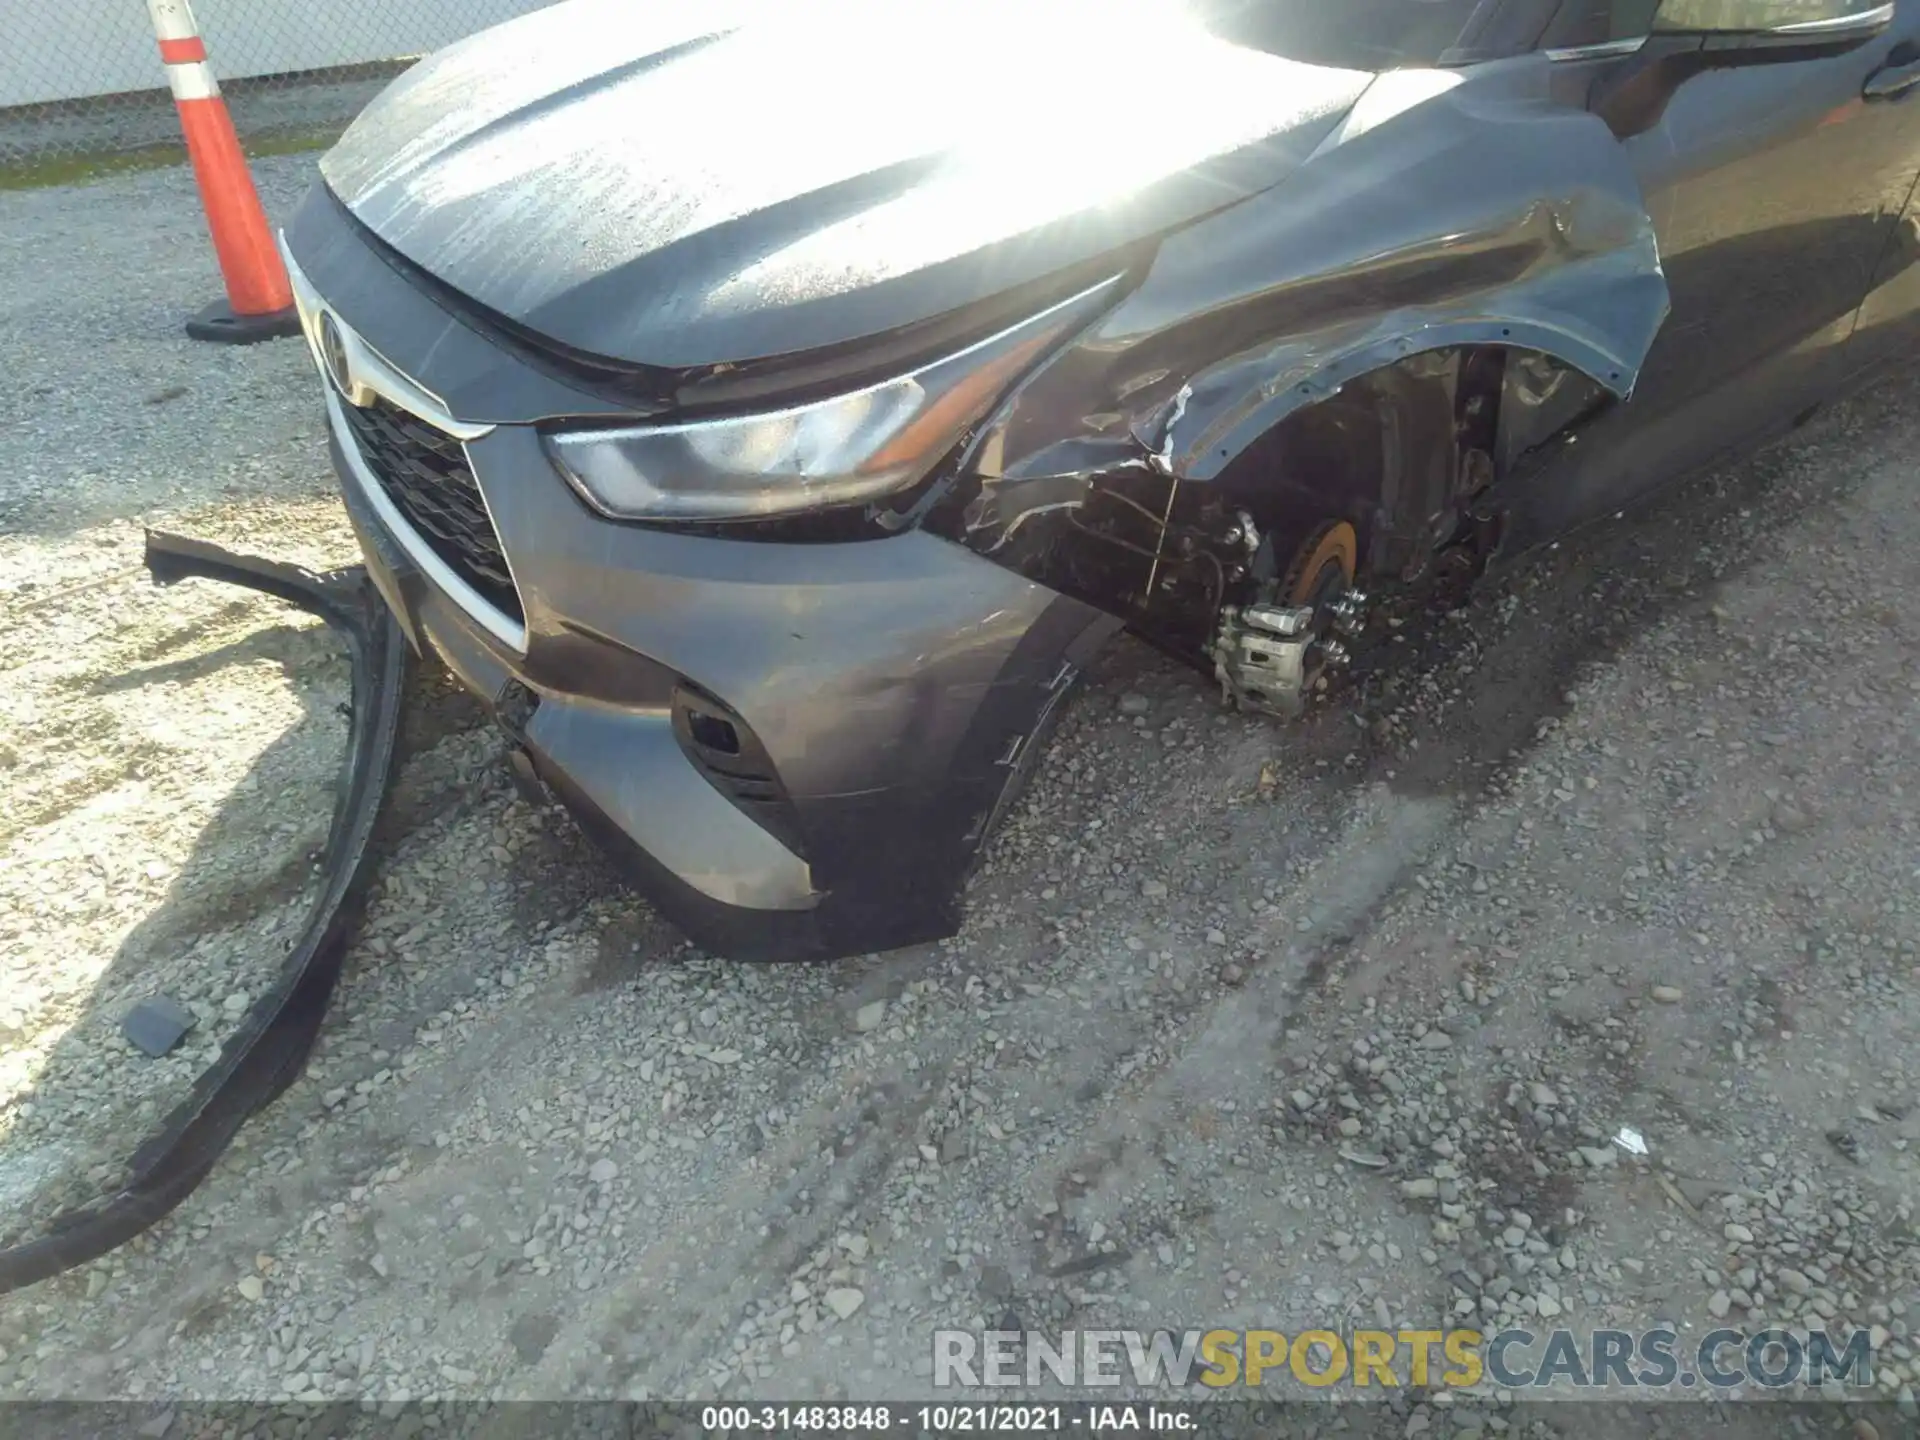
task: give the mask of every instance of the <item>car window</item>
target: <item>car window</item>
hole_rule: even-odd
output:
[[[1193,11],[1211,31],[1234,42],[1293,59],[1353,69],[1378,70],[1434,65],[1459,40],[1482,0],[1191,0]]]
[[[1566,0],[1555,17],[1544,40],[1543,48],[1572,48],[1646,37],[1651,31],[1661,0]]]

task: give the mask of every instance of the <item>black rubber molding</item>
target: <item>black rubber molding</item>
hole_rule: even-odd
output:
[[[184,536],[147,532],[144,563],[162,586],[196,577],[263,591],[319,616],[346,639],[353,663],[349,753],[323,855],[321,893],[274,986],[254,1003],[213,1064],[197,1078],[190,1094],[135,1151],[119,1191],[38,1225],[34,1237],[0,1253],[0,1294],[31,1285],[111,1252],[167,1215],[201,1184],[248,1119],[276,1099],[302,1072],[325,1015],[364,904],[375,831],[395,765],[410,653],[400,628],[362,569],[355,568],[324,574],[231,552]]]

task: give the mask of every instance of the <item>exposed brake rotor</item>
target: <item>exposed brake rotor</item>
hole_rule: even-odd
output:
[[[1311,638],[1302,688],[1310,693],[1330,664],[1345,661],[1346,650],[1329,632],[1336,627],[1338,603],[1352,592],[1358,565],[1358,542],[1354,526],[1348,521],[1324,521],[1302,542],[1281,581],[1280,594],[1286,604],[1315,612],[1308,634]]]
[[[1352,585],[1357,572],[1358,556],[1357,537],[1353,526],[1347,521],[1328,521],[1316,528],[1301,545],[1280,581],[1279,593],[1283,603],[1298,607],[1328,605]]]

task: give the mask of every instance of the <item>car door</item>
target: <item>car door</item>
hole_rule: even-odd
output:
[[[1904,203],[1895,200],[1889,190],[1889,210],[1897,218],[1883,244],[1871,286],[1843,356],[1849,379],[1882,363],[1920,353],[1920,179],[1908,184]],[[1900,38],[1869,86],[1865,103],[1878,107],[1886,120],[1900,124],[1920,153],[1920,0],[1900,0]]]
[[[1596,420],[1516,518],[1520,532],[1555,530],[1609,508],[1656,483],[1783,428],[1840,384],[1842,349],[1920,164],[1909,107],[1864,100],[1871,82],[1920,38],[1920,0],[1900,0],[1895,21],[1876,39],[1847,53],[1707,70],[1679,83],[1656,116],[1622,135],[1660,243],[1673,306],[1630,401]],[[1567,0],[1543,37],[1559,98],[1602,108],[1649,34],[1658,0]]]
[[[1843,355],[1849,380],[1882,364],[1920,354],[1920,188],[1915,189],[1900,221],[1886,241],[1872,287],[1857,319],[1855,332]],[[1920,119],[1920,103],[1911,108]]]

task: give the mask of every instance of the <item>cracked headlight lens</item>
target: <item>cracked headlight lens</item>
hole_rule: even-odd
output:
[[[787,409],[703,421],[557,433],[545,438],[556,465],[593,507],[609,517],[638,520],[709,521],[777,516],[881,498],[914,485],[994,406],[1017,377],[1067,334],[1085,323],[1114,281],[1107,281],[998,334],[908,374],[864,389]]]

